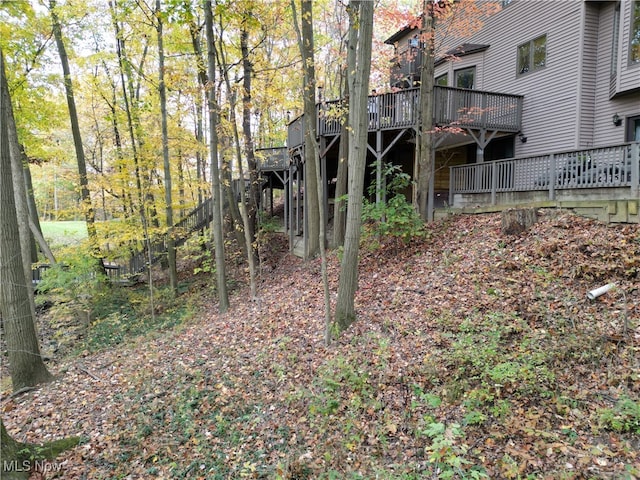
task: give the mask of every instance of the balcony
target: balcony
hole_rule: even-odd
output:
[[[276,147],[270,148],[256,149],[256,158],[258,166],[258,170],[263,172],[272,171],[279,171],[286,170],[289,165],[289,159],[286,147]]]
[[[392,61],[390,72],[390,84],[393,85],[408,84],[408,86],[412,86],[414,81],[419,80],[420,76],[420,70],[422,63],[422,53],[421,49],[414,47],[408,47],[400,51]]]
[[[515,133],[521,130],[523,96],[448,87],[436,86],[433,93],[434,100],[433,119],[434,125],[441,127],[448,126],[477,129],[481,128]],[[369,119],[369,131],[386,130],[398,130],[418,126],[419,118],[420,93],[418,88],[411,88],[368,97]],[[316,127],[318,136],[333,136],[340,133],[342,110],[342,101],[338,100],[316,104]],[[301,115],[290,123],[288,129],[288,147],[292,149],[302,145],[304,141],[304,116]]]

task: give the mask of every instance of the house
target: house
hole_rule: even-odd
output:
[[[503,2],[503,9],[483,19],[482,27],[468,38],[453,39],[449,49],[435,59],[434,124],[442,130],[434,137],[437,147],[432,198],[434,208],[545,202],[579,207],[583,201],[587,213],[608,220],[638,222],[640,143],[640,0],[603,1],[571,0],[561,2],[513,0]],[[420,46],[417,27],[404,27],[387,40],[397,54],[390,70],[390,85],[398,90],[370,97],[372,105],[369,134],[369,164],[378,161],[397,163],[408,173],[414,173],[416,136],[418,128]],[[287,220],[292,240],[304,231],[303,201],[305,155],[303,141],[304,116],[289,123],[288,144]],[[316,119],[327,205],[331,201],[327,185],[336,174],[341,122],[331,113],[340,101],[318,103]],[[453,125],[457,131],[447,131]]]

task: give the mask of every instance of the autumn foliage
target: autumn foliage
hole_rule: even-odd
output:
[[[639,328],[640,233],[637,225],[606,225],[559,211],[544,210],[530,230],[514,236],[500,233],[500,214],[450,217],[430,226],[424,238],[403,245],[379,243],[374,250],[363,246],[356,303],[359,320],[328,349],[323,344],[323,305],[318,262],[304,263],[281,249],[272,248],[256,301],[246,301],[245,286],[236,291],[231,311],[219,315],[213,301],[204,303],[198,315],[183,326],[156,335],[132,339],[123,346],[56,362],[57,380],[28,395],[2,400],[3,417],[12,436],[31,443],[74,434],[86,437],[86,442],[60,457],[63,474],[47,474],[49,478],[279,478],[283,479],[322,478],[629,478],[638,478],[640,425]],[[618,288],[594,301],[587,300],[586,291],[612,281]],[[329,260],[329,275],[335,287],[338,259]]]

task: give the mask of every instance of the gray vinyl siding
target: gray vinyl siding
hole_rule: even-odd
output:
[[[529,138],[527,143],[516,142],[516,156],[538,154],[576,147],[576,124],[579,108],[578,98],[579,59],[580,37],[581,1],[538,1],[514,0],[506,9],[486,21],[481,31],[468,40],[473,43],[482,43],[491,45],[483,55],[484,65],[477,65],[477,89],[504,93],[524,95],[523,114],[523,133]],[[546,34],[547,38],[546,67],[521,75],[517,75],[517,49],[519,45]],[[455,61],[453,68],[459,68],[462,62]]]
[[[619,72],[618,87],[618,92],[621,93],[635,89],[640,88],[640,61],[632,64],[629,61],[632,8],[633,0],[622,0],[621,5],[621,26],[622,36],[620,56],[621,58],[621,68]]]
[[[613,25],[615,2],[608,2],[603,5],[600,13],[599,32],[599,38],[597,56],[598,61],[597,65],[595,87],[595,100],[593,122],[593,137],[595,146],[609,145],[625,142],[625,125],[617,126],[613,125],[612,118],[614,114],[618,114],[621,118],[634,115],[640,115],[640,93],[615,96],[611,99],[610,85],[612,44],[613,40]],[[629,23],[623,21],[624,15],[622,11],[627,7],[631,7],[623,2],[621,6],[621,30],[626,30],[626,43],[621,41],[619,47],[620,62],[618,64],[618,71],[616,91],[620,92],[621,80],[628,68],[627,64],[628,54],[622,55],[628,48],[628,39]],[[636,89],[640,84],[640,69],[636,69],[637,74],[636,81]]]
[[[591,2],[585,2],[581,48],[580,52],[581,60],[581,76],[579,80],[579,117],[577,137],[577,148],[586,148],[594,146],[594,130],[596,95],[597,66],[599,62],[610,63],[611,50],[606,51],[606,42],[599,42],[599,26],[601,19],[599,5]],[[605,39],[610,38],[611,32],[607,38],[607,33],[603,31]],[[597,51],[600,44],[601,51]]]
[[[448,71],[451,86],[453,70],[476,65],[476,89],[524,96],[522,130],[528,139],[527,143],[516,142],[516,156],[550,153],[554,151],[610,145],[624,141],[625,126],[615,127],[611,118],[616,112],[623,118],[640,114],[640,92],[610,97],[611,56],[615,2],[593,2],[581,0],[514,0],[509,6],[499,13],[487,19],[479,32],[464,41],[491,45],[486,51],[440,65],[436,70],[436,76]],[[617,92],[622,94],[640,86],[640,64],[628,65],[628,54],[632,0],[621,0],[620,65],[618,69]],[[545,68],[520,75],[516,71],[518,45],[547,34],[547,55]]]

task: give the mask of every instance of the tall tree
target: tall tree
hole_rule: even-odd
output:
[[[176,252],[175,241],[173,237],[173,217],[171,168],[169,154],[169,140],[167,122],[167,105],[165,79],[165,61],[163,37],[163,17],[160,0],[156,0],[156,21],[159,68],[158,87],[160,103],[161,117],[162,141],[163,170],[164,176],[165,204],[167,235],[166,243],[170,284],[172,291],[176,294],[178,287],[178,282],[176,262]]]
[[[236,167],[239,177],[239,193],[240,197],[239,206],[242,222],[242,230],[246,247],[247,260],[249,269],[250,290],[252,297],[255,297],[257,292],[256,281],[256,263],[253,242],[251,235],[252,229],[251,224],[251,220],[248,213],[245,183],[245,176],[242,155],[240,138],[235,111],[236,109],[236,94],[231,85],[228,68],[224,68],[223,71],[224,78],[229,96],[229,120],[233,133],[233,137],[235,149]],[[223,62],[226,66],[224,51],[221,44],[220,53]],[[222,43],[222,36],[220,40]]]
[[[29,167],[22,163],[23,158],[18,139],[16,126],[13,114],[13,109],[6,80],[1,85],[0,95],[2,95],[6,113],[6,123],[8,147],[11,159],[11,163],[14,191],[14,196],[18,221],[19,234],[23,241],[20,245],[22,257],[24,276],[27,283],[31,282],[32,274],[31,264],[32,262],[31,242],[32,237],[30,228],[28,200],[27,191],[25,183],[25,169]],[[35,301],[33,291],[28,289],[29,304],[31,309],[32,317],[35,318]],[[0,55],[4,54],[0,48]]]
[[[11,117],[9,113],[10,106],[6,100],[5,95],[0,95],[0,313],[3,319],[11,377],[14,390],[32,386],[48,381],[52,378],[41,357],[36,330],[35,320],[29,303],[29,291],[32,287],[30,280],[27,284],[20,247],[21,241],[16,213],[11,164],[11,153],[8,140],[8,124]],[[6,79],[3,54],[0,50],[0,92],[5,90]]]
[[[338,156],[338,166],[334,207],[334,246],[341,246],[344,244],[346,225],[346,203],[343,198],[347,193],[348,171],[349,137],[348,126],[349,106],[350,96],[349,91],[350,85],[348,75],[348,67],[356,64],[355,59],[356,49],[347,48],[348,46],[357,42],[357,29],[348,29],[348,36],[346,41],[347,49],[347,65],[344,69],[344,77],[343,96],[345,104],[344,107],[345,111],[341,113],[342,119],[340,135],[340,142]],[[347,8],[348,14],[353,5],[349,5]]]
[[[306,210],[305,214],[307,234],[307,246],[306,257],[314,256],[319,251],[320,237],[320,198],[315,187],[320,173],[316,167],[316,162],[314,158],[318,153],[315,128],[316,108],[316,89],[313,28],[313,0],[301,0],[300,27],[301,35],[301,43],[300,47],[303,64],[303,99],[305,122],[306,126],[304,134],[305,143],[304,156],[304,168],[305,182],[308,187],[304,194]]]
[[[320,162],[319,147],[316,140],[317,136],[315,125],[315,70],[313,50],[313,28],[312,1],[303,0],[301,12],[302,20],[302,28],[299,28],[296,16],[295,1],[292,0],[292,9],[299,45],[303,60],[304,82],[304,95],[305,115],[308,120],[305,123],[305,168],[308,176],[306,180],[309,192],[315,193],[307,201],[308,211],[317,208],[318,232],[317,240],[312,243],[317,244],[321,257],[321,271],[324,294],[325,326],[324,339],[327,346],[331,340],[331,315],[330,292],[328,283],[326,245],[326,211],[324,207],[324,200],[320,203],[324,196],[324,180],[320,174],[321,169]],[[313,106],[313,116],[307,116],[309,106]],[[313,230],[309,229],[310,236]]]
[[[348,49],[355,49],[355,65],[348,65],[349,97],[349,153],[347,218],[343,257],[341,263],[335,317],[339,329],[344,331],[355,319],[355,295],[358,284],[358,261],[364,181],[367,151],[368,121],[367,107],[372,47],[373,15],[374,8],[373,2],[365,0],[361,1],[351,0],[350,5],[350,28],[357,29],[357,41],[349,44]]]
[[[95,223],[95,215],[91,199],[88,183],[87,171],[84,148],[80,131],[80,125],[76,106],[72,80],[68,57],[63,37],[61,23],[59,19],[57,11],[56,0],[50,0],[49,5],[54,36],[63,71],[63,78],[70,119],[72,133],[78,168],[80,191],[87,228],[88,236],[95,254],[98,250],[98,241]]]
[[[420,99],[419,140],[417,144],[418,154],[417,191],[416,199],[418,212],[423,221],[432,221],[431,199],[429,195],[435,159],[433,141],[433,114],[434,62],[434,23],[433,0],[423,0],[422,11],[422,21],[420,39],[422,47],[422,63],[420,69]]]
[[[242,120],[242,126],[244,141],[244,149],[248,170],[250,182],[249,191],[249,199],[247,212],[249,220],[248,224],[249,228],[249,237],[251,241],[251,245],[255,245],[255,237],[257,225],[257,216],[260,191],[260,187],[258,177],[257,164],[254,149],[254,142],[251,124],[252,110],[254,106],[252,100],[252,78],[254,74],[253,68],[253,64],[250,53],[249,38],[249,27],[248,23],[251,21],[252,13],[250,9],[243,13],[240,36],[240,41],[243,71]],[[256,255],[255,249],[252,249],[252,255]]]
[[[205,22],[205,31],[207,42],[209,83],[207,92],[209,116],[210,148],[212,203],[213,218],[212,223],[214,240],[217,288],[219,303],[219,311],[224,312],[228,310],[229,304],[226,282],[225,260],[222,215],[221,210],[221,199],[220,176],[218,160],[218,137],[217,133],[218,117],[218,107],[215,94],[216,65],[215,60],[215,44],[213,28],[213,17],[211,0],[204,0]]]

